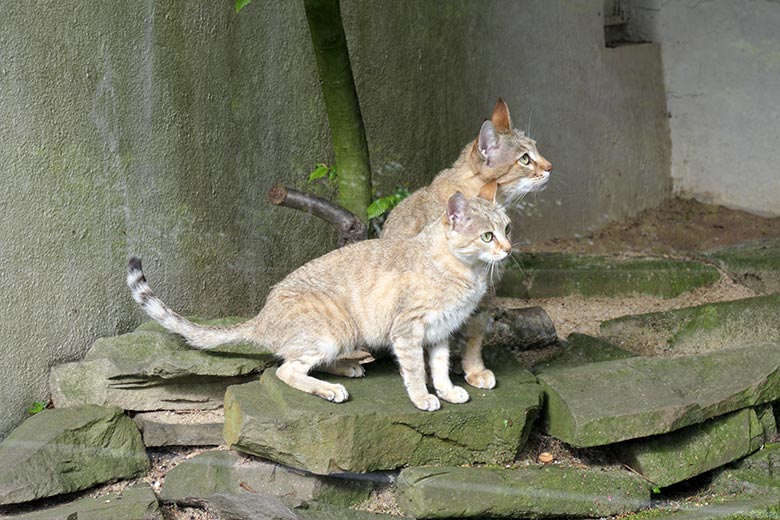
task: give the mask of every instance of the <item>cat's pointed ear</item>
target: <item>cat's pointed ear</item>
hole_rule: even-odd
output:
[[[464,219],[467,206],[467,202],[462,193],[458,191],[449,198],[446,213],[449,222],[455,227],[461,223]]]
[[[496,131],[500,133],[510,133],[512,129],[510,114],[509,109],[505,101],[501,98],[499,98],[493,110],[493,113],[491,117],[491,121]]]
[[[496,194],[497,190],[497,180],[493,180],[483,186],[480,191],[478,195],[479,197],[491,202],[495,203]]]
[[[477,141],[477,149],[480,156],[487,164],[489,166],[494,162],[499,146],[499,138],[491,121],[486,120],[482,125]]]

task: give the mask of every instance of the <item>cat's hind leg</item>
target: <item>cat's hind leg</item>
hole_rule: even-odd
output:
[[[277,370],[276,374],[279,379],[292,387],[307,393],[315,395],[327,400],[338,403],[347,401],[349,394],[343,385],[331,383],[317,379],[307,374],[314,367],[326,361],[325,356],[321,353],[312,353],[296,357],[288,357]]]
[[[429,352],[429,362],[432,380],[438,396],[445,401],[453,403],[466,403],[469,399],[469,395],[467,391],[461,387],[453,385],[450,379],[449,372],[449,364],[450,354],[448,342],[445,341],[432,347]]]
[[[317,368],[318,371],[340,376],[352,378],[360,378],[365,376],[365,369],[357,360],[343,359],[339,359],[332,363]]]

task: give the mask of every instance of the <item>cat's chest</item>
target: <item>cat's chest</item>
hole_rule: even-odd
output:
[[[477,278],[472,285],[465,290],[443,302],[441,306],[428,312],[425,317],[426,331],[426,343],[433,344],[446,340],[454,331],[458,329],[475,310],[486,292],[486,283],[484,279]]]

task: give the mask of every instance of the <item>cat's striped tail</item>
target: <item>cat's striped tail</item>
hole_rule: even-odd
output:
[[[134,299],[150,317],[169,331],[181,335],[192,346],[199,349],[211,349],[224,344],[244,342],[257,344],[257,340],[251,336],[251,324],[241,324],[231,327],[211,327],[198,325],[177,314],[164,304],[153,292],[147,282],[143,273],[140,258],[134,257],[129,260],[127,268],[127,283]]]

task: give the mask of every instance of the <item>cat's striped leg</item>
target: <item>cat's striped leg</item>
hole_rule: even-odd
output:
[[[452,384],[449,374],[449,363],[450,357],[449,344],[445,341],[431,348],[429,352],[429,360],[430,368],[433,384],[438,396],[445,401],[453,403],[466,403],[469,399],[469,395],[465,389]]]
[[[406,390],[414,406],[421,410],[434,411],[440,408],[439,399],[434,395],[429,393],[426,384],[426,376],[424,354],[422,343],[423,336],[422,327],[414,327],[410,325],[402,326],[402,331],[394,331],[392,335],[393,348],[398,361]]]
[[[276,374],[279,379],[292,387],[307,393],[318,396],[329,401],[340,403],[347,400],[349,395],[343,385],[331,383],[317,379],[308,375],[308,372],[315,366],[320,364],[323,360],[321,356],[311,355],[305,355],[300,357],[288,359],[277,369]]]
[[[469,318],[464,328],[463,333],[465,340],[465,346],[462,355],[462,367],[465,374],[465,378],[468,384],[475,387],[485,389],[491,389],[495,387],[496,383],[495,376],[492,371],[485,367],[482,357],[482,343],[484,338],[488,320],[488,311],[480,305],[480,310]]]

